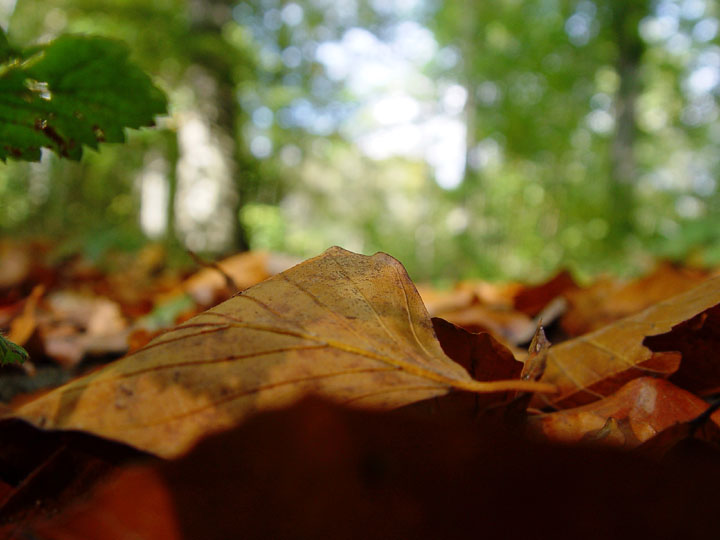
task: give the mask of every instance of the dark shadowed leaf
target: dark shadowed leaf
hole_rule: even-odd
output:
[[[718,483],[720,479],[719,460],[703,462],[681,458],[664,467],[631,454],[586,448],[556,448],[527,441],[478,424],[412,418],[405,415],[348,410],[315,401],[307,401],[287,410],[264,413],[233,430],[207,439],[182,458],[152,467],[126,468],[79,504],[57,516],[18,527],[19,537],[58,540],[101,538],[108,540],[201,539],[205,540],[289,538],[298,539],[329,538],[347,540],[372,538],[465,539],[481,528],[483,540],[539,538],[601,540],[609,538],[715,538],[717,530]],[[525,503],[517,494],[538,492],[542,494]]]

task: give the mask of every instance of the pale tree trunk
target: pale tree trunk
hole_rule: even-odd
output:
[[[247,239],[238,221],[238,212],[241,203],[239,185],[242,171],[237,170],[239,164],[236,138],[238,134],[238,107],[235,96],[235,82],[233,78],[233,65],[226,55],[212,53],[207,47],[199,48],[190,43],[189,50],[192,66],[187,70],[186,77],[195,97],[195,108],[180,115],[178,133],[177,191],[175,221],[178,232],[190,248],[204,246],[207,251],[247,250]],[[203,37],[220,40],[222,27],[231,19],[231,10],[234,3],[228,0],[190,0],[188,5],[191,24],[191,40]],[[207,197],[215,207],[211,214],[198,207],[198,197]],[[219,45],[216,50],[223,51]]]
[[[632,2],[625,0],[614,0],[611,4],[612,14],[611,27],[617,48],[616,68],[619,78],[619,85],[614,98],[615,133],[611,145],[611,181],[610,186],[611,208],[614,208],[610,232],[620,238],[625,237],[634,227],[633,215],[635,207],[635,185],[638,173],[635,153],[636,131],[636,104],[640,91],[639,74],[644,46],[638,27],[640,20],[649,13],[646,1]]]

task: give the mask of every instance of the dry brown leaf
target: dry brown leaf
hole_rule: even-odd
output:
[[[435,333],[445,354],[466,369],[476,381],[495,381],[519,378],[523,364],[515,359],[512,351],[496,340],[488,333],[471,333],[440,318],[431,318]],[[459,392],[431,400],[427,400],[409,405],[405,410],[413,409],[421,414],[429,414],[435,417],[443,416],[453,420],[463,418],[474,418],[488,407],[502,404],[512,397],[512,392],[485,394]]]
[[[298,261],[290,257],[261,251],[251,251],[237,254],[220,261],[217,265],[225,275],[214,268],[204,268],[186,280],[182,285],[183,290],[197,302],[205,306],[211,305],[226,289],[226,275],[232,280],[237,289],[242,290],[254,285],[277,273],[287,269]]]
[[[457,289],[471,291],[480,303],[497,307],[503,307],[507,309],[512,309],[514,305],[514,298],[523,287],[520,283],[513,282],[501,283],[493,283],[480,280],[467,280],[459,282],[456,286]]]
[[[563,270],[547,281],[541,284],[524,288],[518,292],[514,299],[514,305],[515,309],[533,317],[537,315],[553,300],[559,296],[565,294],[578,288],[578,287],[569,271]]]
[[[472,304],[475,300],[475,296],[473,292],[467,289],[456,288],[448,290],[439,290],[427,284],[420,284],[416,287],[429,314],[434,317],[436,314],[455,311],[466,307]]]
[[[530,429],[553,441],[572,443],[586,441],[632,448],[648,440],[675,423],[686,422],[696,417],[708,408],[708,404],[703,400],[665,380],[651,377],[643,377],[632,380],[611,396],[584,406],[529,418]]]
[[[718,362],[718,353],[720,349],[720,304],[692,318],[677,325],[669,333],[649,337],[644,340],[643,344],[654,352],[671,351],[679,351],[682,356],[682,362],[677,372],[673,374],[670,381],[685,389],[700,395],[714,394],[720,392],[720,362]]]
[[[522,380],[531,380],[535,381],[540,379],[543,375],[546,367],[547,355],[552,345],[546,336],[543,326],[539,324],[531,341],[521,374]]]
[[[8,239],[2,239],[0,242],[0,289],[8,289],[12,287],[20,285],[27,277],[31,270],[32,259],[28,250],[21,245]]]
[[[640,313],[623,319],[589,334],[562,343],[549,349],[546,372],[540,380],[557,385],[559,392],[550,396],[537,396],[534,405],[548,405],[563,408],[586,404],[609,395],[631,379],[647,375],[670,375],[678,368],[677,355],[667,354],[654,355],[643,344],[643,338],[671,331],[672,327],[720,303],[720,277],[715,277],[680,295],[657,304]]]
[[[9,340],[21,346],[25,345],[37,327],[37,323],[36,312],[39,300],[43,295],[45,291],[45,286],[41,284],[34,287],[30,295],[26,300],[22,313],[12,320],[8,337]]]
[[[488,332],[505,345],[514,346],[531,338],[536,327],[536,323],[528,316],[520,312],[476,303],[461,309],[450,312],[441,312],[438,316],[473,333]]]
[[[601,328],[620,319],[637,313],[657,303],[685,292],[702,283],[708,276],[700,271],[677,267],[667,262],[661,264],[650,274],[634,281],[623,283],[615,279],[603,278],[588,288],[568,290],[565,294],[568,300],[569,308],[562,321],[563,329],[571,336],[578,336]]]
[[[51,320],[41,321],[39,328],[39,334],[46,354],[64,367],[71,367],[77,364],[88,354],[121,354],[127,351],[128,323],[122,315],[120,306],[115,302],[107,298],[83,294],[69,290],[56,292],[48,295],[46,302],[52,314]]]
[[[420,298],[400,262],[383,253],[367,257],[336,248],[251,288],[152,341],[145,348],[83,378],[73,381],[18,409],[15,416],[45,428],[86,430],[167,457],[183,453],[204,434],[232,426],[256,411],[286,405],[311,392],[342,403],[368,407],[393,408],[457,390],[484,392],[512,390],[553,391],[552,385],[520,380],[479,382],[444,354]]]
[[[450,290],[438,290],[427,285],[418,286],[418,290],[431,316],[441,318],[473,333],[489,332],[496,339],[511,349],[518,344],[527,341],[532,337],[536,324],[531,318],[513,307],[514,297],[521,288],[516,284],[499,285],[481,281],[462,281]]]
[[[701,414],[694,418],[674,424],[643,443],[636,449],[637,453],[654,460],[667,462],[679,458],[689,458],[698,463],[710,458],[713,462],[717,462],[718,451],[720,450],[720,411],[716,402],[708,407],[706,402],[705,409]]]
[[[22,311],[18,316],[13,319],[10,325],[10,330],[8,334],[8,339],[15,344],[22,346],[26,344],[37,328],[37,315],[36,313],[39,302],[45,292],[45,286],[41,284],[35,286],[26,301]],[[34,363],[27,359],[23,362],[22,367],[28,375],[36,375],[36,370]]]

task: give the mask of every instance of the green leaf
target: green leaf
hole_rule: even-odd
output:
[[[29,358],[28,353],[20,346],[8,340],[0,334],[0,365],[8,363],[22,363]]]
[[[3,34],[0,38],[0,58],[5,60],[0,67],[0,159],[4,160],[8,157],[30,161],[39,160],[41,147],[49,148],[61,156],[76,160],[81,158],[84,145],[96,149],[100,142],[123,142],[125,137],[124,129],[154,125],[154,117],[167,112],[167,101],[165,96],[141,69],[129,61],[127,47],[121,42],[98,37],[65,35],[46,45],[27,50],[20,59],[11,57],[13,52]]]

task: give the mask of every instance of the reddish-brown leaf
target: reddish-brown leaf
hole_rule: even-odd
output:
[[[476,381],[495,381],[519,378],[523,364],[515,359],[512,352],[488,333],[471,333],[442,319],[434,317],[432,321],[435,332],[445,354],[466,369]],[[481,394],[462,392],[457,392],[433,400],[420,402],[409,406],[415,408],[418,412],[423,411],[455,418],[466,417],[474,417],[491,404],[506,402],[512,395],[510,392],[500,392],[492,394]]]
[[[581,407],[530,417],[529,421],[531,429],[552,441],[576,443],[584,440],[593,440],[601,443],[631,448],[653,437],[658,433],[675,424],[693,419],[705,411],[708,405],[705,401],[665,380],[651,377],[643,377],[632,380],[610,396]]]
[[[563,270],[546,282],[539,285],[524,288],[518,292],[514,299],[514,305],[516,309],[528,315],[533,317],[537,315],[554,299],[570,291],[577,289],[577,285],[571,275],[567,270]]]
[[[679,351],[682,356],[682,361],[677,371],[671,376],[670,380],[683,388],[701,395],[720,392],[720,304],[696,316],[673,327],[670,332],[645,338],[643,344],[653,351]]]

